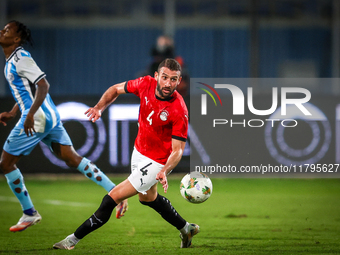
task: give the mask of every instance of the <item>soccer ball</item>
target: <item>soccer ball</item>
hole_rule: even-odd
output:
[[[213,187],[212,183],[209,177],[205,174],[198,172],[192,172],[188,174],[187,174],[182,178],[180,186],[180,192],[184,199],[192,203],[201,203],[205,201],[210,197],[212,193]]]

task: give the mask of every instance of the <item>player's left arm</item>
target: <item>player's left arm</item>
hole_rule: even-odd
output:
[[[36,132],[34,128],[34,115],[42,104],[45,99],[48,92],[50,86],[48,82],[45,78],[41,78],[36,84],[37,85],[34,100],[26,117],[24,124],[24,130],[27,136],[32,135],[33,135],[33,132]]]
[[[168,174],[177,166],[181,159],[183,154],[186,142],[176,139],[172,138],[172,151],[166,163],[160,172],[157,174],[156,179],[157,180],[162,184],[165,194],[166,193],[168,188],[167,174]]]

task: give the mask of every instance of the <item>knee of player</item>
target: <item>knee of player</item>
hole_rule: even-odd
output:
[[[139,202],[143,205],[151,207],[150,204],[151,206],[152,202],[150,202],[139,200]]]
[[[10,163],[3,161],[5,160],[0,160],[0,170],[5,174],[6,174],[16,169],[16,166],[12,164],[8,164]]]
[[[82,158],[79,155],[79,157],[72,154],[73,155],[67,155],[63,157],[62,158],[62,159],[66,164],[68,167],[74,168],[78,167],[78,166],[80,163]]]
[[[148,190],[145,194],[139,193],[139,199],[140,203],[144,204],[145,205],[146,205],[151,202],[156,201],[159,195],[156,189],[152,189],[152,188]]]
[[[121,194],[120,194],[117,192],[115,192],[115,188],[113,188],[108,194],[109,198],[110,196],[112,200],[116,202],[115,203],[119,204],[119,203],[123,201],[124,199]]]
[[[119,204],[120,203],[124,200],[128,198],[125,193],[118,188],[117,190],[117,186],[113,188],[108,194],[109,198],[110,196],[112,200],[116,202],[115,203]]]
[[[64,160],[64,161],[68,167],[72,168],[76,168],[77,166],[77,165],[74,161],[70,160]]]
[[[75,168],[79,165],[82,159],[82,157],[76,152],[72,146],[63,146],[59,144],[54,144],[53,148],[52,146],[54,152],[59,158],[65,162],[68,167]]]
[[[0,159],[0,170],[4,172],[4,168],[3,163]]]
[[[102,201],[101,208],[104,208],[106,210],[113,210],[114,208],[117,204],[117,202],[108,195],[105,195]]]
[[[159,195],[157,192],[156,196],[140,195],[139,198],[139,202],[144,205],[152,207],[152,205],[157,204],[158,204],[159,201],[158,200]]]

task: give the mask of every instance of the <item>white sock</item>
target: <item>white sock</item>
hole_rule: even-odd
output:
[[[187,234],[189,230],[188,231],[189,225],[189,224],[187,221],[186,224],[181,230],[180,228],[180,232],[183,234]]]
[[[74,233],[66,237],[70,239],[68,240],[71,240],[74,244],[75,246],[80,240],[81,239],[76,238],[74,234]]]

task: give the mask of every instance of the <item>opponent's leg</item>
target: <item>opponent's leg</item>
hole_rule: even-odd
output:
[[[23,212],[23,216],[19,219],[18,223],[10,228],[10,231],[14,232],[18,231],[22,231],[31,226],[37,223],[42,219],[39,213],[35,210],[31,199],[25,185],[23,176],[19,169],[16,167],[16,163],[20,160],[20,156],[15,156],[10,154],[3,150],[1,157],[0,168],[5,174],[6,179],[9,186],[12,191],[19,201],[21,205]]]
[[[115,185],[99,168],[88,159],[84,157],[82,157],[74,150],[73,146],[67,145],[62,145],[58,143],[52,143],[51,146],[56,155],[64,161],[69,167],[77,168],[77,170],[84,174],[88,178],[94,182],[101,186],[108,192],[113,189]],[[118,204],[116,211],[116,218],[121,219],[119,218],[123,217],[128,208],[128,202],[129,201],[125,200]]]
[[[84,157],[83,157],[80,163],[77,167],[77,171],[78,170],[91,180],[101,186],[108,192],[113,188],[115,187],[115,185],[99,168],[88,159]]]
[[[82,157],[74,150],[73,146],[68,145],[64,145],[57,143],[52,143],[51,147],[56,155],[61,159],[70,167],[75,168],[82,173],[88,178],[97,184],[101,186],[108,192],[115,187],[115,184],[95,165],[88,159],[84,157]]]

